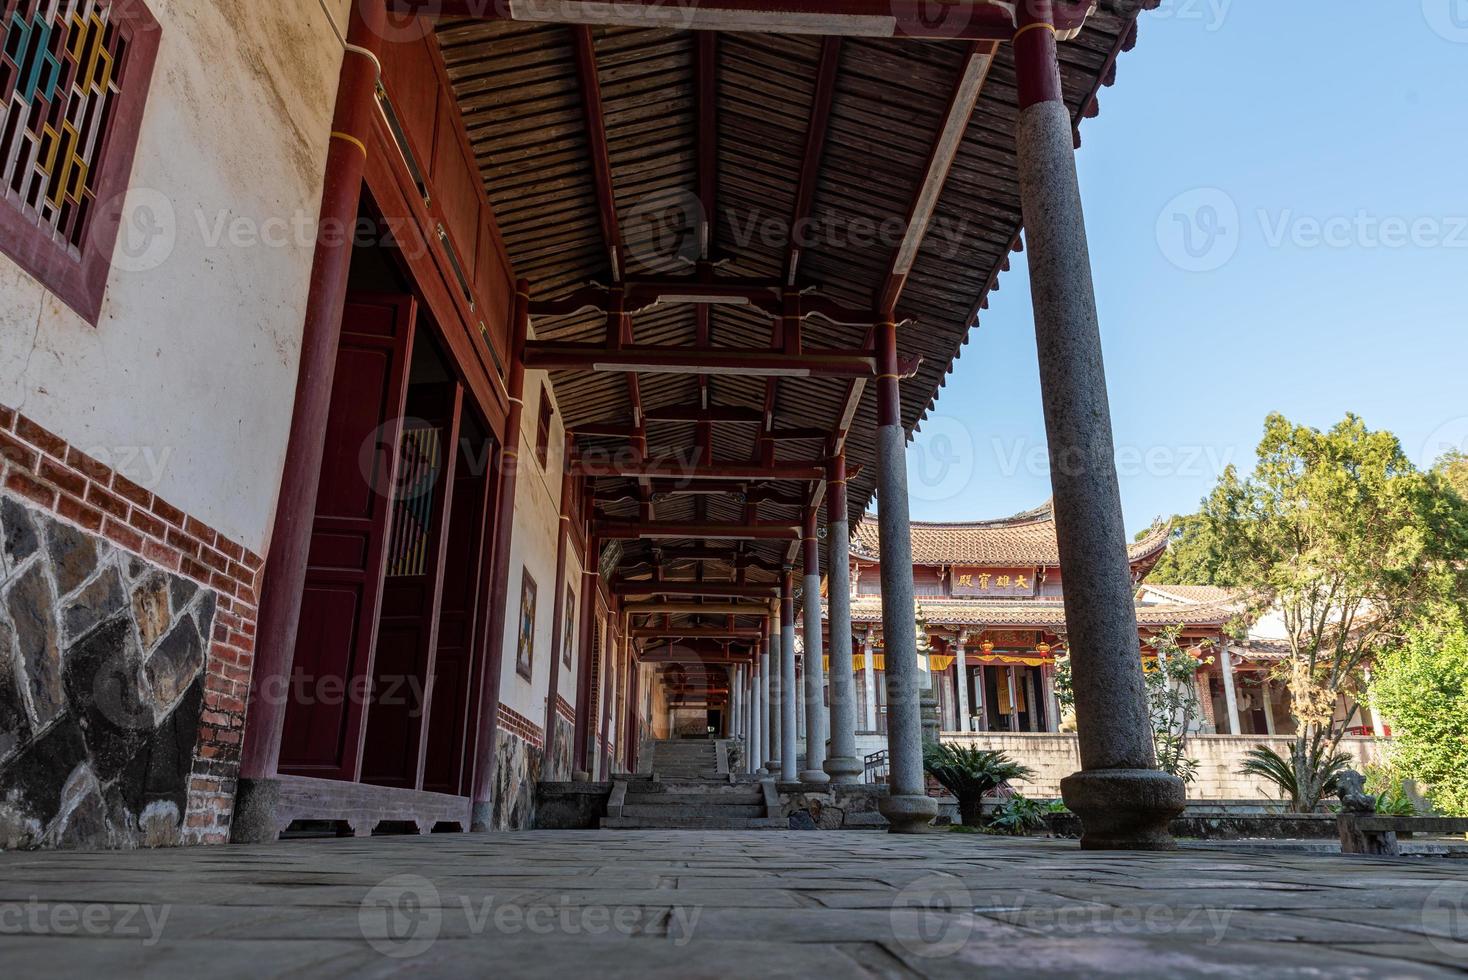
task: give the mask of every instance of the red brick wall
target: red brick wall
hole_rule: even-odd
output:
[[[69,522],[102,536],[153,564],[193,579],[218,593],[213,640],[205,666],[204,707],[194,761],[183,837],[193,843],[226,843],[236,786],[256,630],[258,585],[263,559],[74,447],[19,412],[0,405],[0,472],[4,487]]]
[[[499,710],[498,723],[499,728],[518,737],[535,749],[544,749],[544,737],[542,729],[529,719],[513,710],[507,705],[501,702]]]

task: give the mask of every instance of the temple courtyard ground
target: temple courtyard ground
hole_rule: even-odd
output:
[[[1165,854],[1085,853],[1070,841],[1000,839],[953,833],[907,838],[875,833],[737,833],[652,831],[535,833],[290,841],[271,845],[179,850],[0,854],[0,976],[271,976],[486,975],[552,977],[972,976],[984,972],[1038,975],[1400,977],[1459,975],[1468,968],[1468,860],[1391,859],[1194,849]]]

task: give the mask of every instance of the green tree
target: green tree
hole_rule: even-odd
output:
[[[1147,576],[1146,581],[1157,584],[1232,586],[1236,584],[1226,575],[1212,529],[1203,513],[1172,517],[1172,533],[1168,549]],[[1139,538],[1152,532],[1146,530]]]
[[[1434,465],[1432,472],[1441,479],[1461,497],[1468,500],[1468,454],[1456,450],[1444,454]]]
[[[1375,656],[1401,643],[1408,624],[1418,622],[1435,604],[1452,596],[1468,555],[1468,509],[1456,493],[1443,493],[1441,480],[1414,469],[1391,433],[1370,430],[1353,414],[1325,433],[1270,414],[1253,474],[1244,479],[1230,466],[1202,510],[1223,577],[1246,594],[1250,615],[1276,614],[1283,623],[1289,653],[1275,673],[1290,686],[1297,733],[1291,756],[1303,802],[1314,807],[1329,779],[1312,761],[1333,756],[1344,734],[1344,722],[1335,716],[1342,696],[1351,709],[1361,697],[1363,668]]]
[[[1448,815],[1468,816],[1468,633],[1461,620],[1446,614],[1444,623],[1415,630],[1404,644],[1382,656],[1376,665],[1371,694],[1375,708],[1389,720],[1394,734],[1392,761],[1396,772],[1425,784],[1428,797],[1436,809]]]

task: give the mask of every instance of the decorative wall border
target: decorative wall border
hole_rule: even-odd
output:
[[[102,536],[152,564],[194,580],[218,593],[214,632],[205,667],[204,707],[195,749],[183,835],[187,843],[227,843],[233,809],[256,632],[259,582],[265,560],[80,450],[18,411],[0,404],[0,482],[12,492],[69,523]]]
[[[498,728],[519,738],[537,750],[544,748],[544,734],[541,728],[502,702],[499,711]]]

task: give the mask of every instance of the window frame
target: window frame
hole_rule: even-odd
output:
[[[0,187],[0,253],[7,256],[93,327],[97,326],[123,218],[124,207],[161,40],[161,27],[143,0],[112,0],[107,4],[113,24],[127,32],[126,75],[112,109],[113,114],[97,155],[101,165],[96,177],[94,206],[87,218],[79,251],[60,241],[16,199],[8,186]]]

